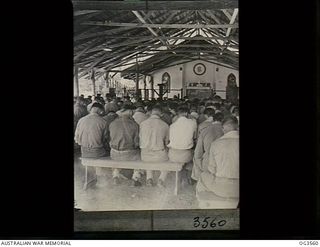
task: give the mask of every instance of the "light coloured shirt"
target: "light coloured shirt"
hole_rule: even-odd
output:
[[[75,142],[85,148],[100,148],[105,146],[106,144],[108,134],[107,131],[107,123],[102,117],[95,113],[90,113],[90,114],[80,119],[77,125],[75,133]]]
[[[145,113],[138,111],[134,113],[133,118],[136,122],[137,123],[140,125],[141,123],[142,122],[148,118],[148,117]]]
[[[196,121],[187,118],[183,116],[180,116],[175,122],[170,125],[169,134],[169,139],[170,143],[169,143],[168,147],[175,149],[185,150],[186,149],[191,149],[194,145],[194,139],[196,138],[197,130],[197,125]]]
[[[219,138],[223,136],[223,132],[222,125],[220,122],[206,122],[209,124],[204,128],[203,128],[198,137],[197,144],[194,153],[194,158],[197,159],[202,159],[206,153],[209,157],[209,152],[211,145],[212,142]]]
[[[197,136],[199,137],[202,130],[212,125],[213,121],[213,118],[211,117],[207,118],[206,120],[199,124],[198,128],[198,132]]]
[[[143,149],[151,150],[153,151],[164,150],[169,141],[169,127],[167,123],[162,120],[159,116],[155,115],[151,115],[147,120],[143,121],[140,125],[140,135],[139,133],[140,141],[140,148]]]
[[[209,159],[209,163],[208,170],[213,174],[218,177],[226,178],[239,179],[239,131],[230,131],[212,143],[210,148]]]

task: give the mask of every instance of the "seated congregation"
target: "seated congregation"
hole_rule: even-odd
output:
[[[82,159],[96,159],[107,157],[111,160],[123,163],[132,161],[144,163],[143,167],[155,167],[151,164],[182,164],[183,179],[188,183],[195,186],[197,200],[200,208],[236,208],[239,203],[239,108],[237,103],[232,103],[215,96],[201,100],[197,99],[189,100],[186,96],[184,99],[148,100],[132,102],[128,96],[122,99],[106,94],[106,101],[98,94],[94,100],[80,96],[75,99],[74,114],[75,151],[80,150]],[[175,169],[158,169],[160,173],[159,177],[155,177],[155,171],[148,169],[142,169],[138,167],[132,172],[131,181],[131,186],[156,186],[160,189],[166,188],[167,174]],[[121,168],[94,167],[98,183],[106,179],[106,172],[112,171],[112,180],[114,185],[121,184],[123,175]]]

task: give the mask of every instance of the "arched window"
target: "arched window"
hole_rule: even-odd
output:
[[[164,85],[164,90],[168,92],[169,93],[170,93],[171,85],[171,79],[169,73],[165,72],[162,76],[162,82],[165,86]]]
[[[227,86],[232,87],[236,87],[237,83],[236,85],[236,78],[234,74],[232,73],[231,72],[228,76],[227,81]]]

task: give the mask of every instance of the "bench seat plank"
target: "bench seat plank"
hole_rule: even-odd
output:
[[[133,169],[151,170],[166,171],[181,171],[184,164],[184,163],[163,162],[145,162],[140,160],[138,161],[117,161],[113,160],[112,161],[110,157],[103,157],[99,158],[81,158],[82,162],[82,165],[86,166],[99,167],[112,168]]]

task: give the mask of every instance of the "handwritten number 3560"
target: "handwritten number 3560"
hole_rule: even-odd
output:
[[[212,217],[205,217],[202,222],[202,224],[201,225],[200,219],[199,217],[195,217],[194,220],[194,227],[198,227],[201,226],[201,228],[207,228],[209,225],[211,228],[215,228],[216,226],[220,226],[220,227],[225,225],[226,224],[226,220],[221,220],[217,222],[215,221],[216,219],[215,217],[214,219],[210,221],[210,218]]]

